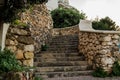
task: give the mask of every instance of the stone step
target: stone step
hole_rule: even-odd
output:
[[[56,53],[54,52],[59,53],[67,53],[78,52],[78,49],[64,49],[58,48],[60,49],[48,49],[47,51],[52,52]]]
[[[70,57],[77,56],[81,56],[81,54],[77,53],[55,53],[45,52],[41,52],[43,53],[39,53],[35,54],[35,57],[45,57],[43,56],[48,57]]]
[[[66,43],[70,42],[74,43],[78,43],[80,41],[78,39],[70,40],[65,40],[63,39],[59,40],[55,39],[57,40],[52,39],[50,42],[56,43],[57,42],[62,43]]]
[[[62,57],[35,57],[34,60],[35,62],[39,62],[52,61],[80,61],[81,59],[81,61],[85,60],[85,57],[81,56],[77,56],[73,57],[75,56],[71,57],[66,57],[60,56]]]
[[[49,48],[56,46],[65,47],[77,47],[78,46],[77,42],[76,44],[63,44],[65,43],[61,44],[57,43],[56,44],[48,45]]]
[[[69,39],[78,38],[78,35],[60,35],[58,36],[53,36],[53,39],[59,39],[57,38],[62,39],[60,38],[65,39]]]
[[[64,77],[72,77],[84,75],[91,75],[93,71],[92,70],[89,70],[85,71],[75,71],[61,72],[43,72],[45,73],[41,72],[43,73],[39,72],[37,72],[36,71],[35,76],[41,76],[43,78],[51,78],[55,77],[53,78]]]
[[[84,66],[57,66],[53,67],[55,66],[45,67],[37,67],[35,71],[38,72],[61,72],[74,71],[80,71],[89,70],[90,68],[90,67],[86,65]]]
[[[43,62],[34,62],[34,65],[38,67],[42,67],[55,66],[82,66],[80,65],[84,66],[88,65],[87,62],[88,61],[47,61]]]
[[[59,51],[55,50],[48,50],[49,52],[56,53],[69,53],[78,52],[78,50],[57,50]]]

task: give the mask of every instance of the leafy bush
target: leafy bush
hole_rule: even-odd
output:
[[[44,44],[46,45],[41,45],[41,51],[47,51],[48,47],[48,45]]]
[[[35,80],[43,80],[43,78],[39,77],[36,76],[34,79]]]
[[[97,21],[93,21],[92,23],[92,27],[97,30],[115,30],[113,31],[119,30],[119,26],[116,26],[115,22],[108,17],[104,17],[106,18],[103,18]]]
[[[93,73],[92,75],[95,77],[107,77],[108,75],[107,71],[106,73],[102,68],[97,68]]]
[[[24,69],[23,66],[20,65],[18,61],[15,57],[14,53],[9,50],[6,49],[3,51],[0,50],[0,72],[7,72],[5,73],[11,72],[15,72],[22,71]]]
[[[29,7],[28,6],[28,5],[41,3],[40,4],[47,2],[49,0],[5,0],[4,6],[0,7],[0,21],[8,22],[12,22],[13,20],[18,19],[18,14],[17,16],[18,12],[24,11],[22,10]]]
[[[32,2],[32,4],[35,3],[40,3],[40,4],[48,2],[48,0],[29,0],[31,4]]]
[[[114,76],[120,76],[120,65],[118,61],[116,61],[113,66],[112,71],[111,75],[112,74]]]
[[[79,23],[80,19],[85,19],[86,17],[84,13],[80,13],[77,11],[73,9],[63,8],[58,8],[52,11],[51,12],[52,17],[53,21],[54,28],[62,28],[71,26],[75,25]]]

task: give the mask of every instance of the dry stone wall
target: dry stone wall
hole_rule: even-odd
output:
[[[10,49],[11,50],[15,53],[16,57],[22,65],[31,66],[33,66],[34,50],[34,45],[35,41],[34,40],[31,36],[31,34],[29,28],[22,27],[18,26],[10,26],[8,30],[8,32],[6,38],[6,48]]]
[[[54,28],[52,31],[52,36],[67,35],[78,34],[79,33],[79,29],[78,25],[73,26],[64,28]]]
[[[98,31],[94,32],[80,31],[79,36],[79,52],[84,54],[86,58],[87,62],[88,60],[89,65],[93,66],[93,68],[101,67],[102,68],[107,71],[111,71],[111,66],[112,68],[113,64],[117,58],[116,58],[118,54],[119,56],[119,50],[118,46],[119,42],[119,37],[120,39],[119,33],[106,33],[96,32]]]
[[[34,5],[33,8],[31,8],[25,11],[26,12],[19,13],[20,18],[20,22],[25,23],[29,26],[28,27],[24,27],[19,25],[18,26],[12,25],[9,27],[6,37],[6,48],[7,48],[14,52],[16,56],[16,57],[20,63],[22,65],[29,66],[33,66],[33,64],[34,54],[40,51],[41,51],[41,46],[42,44],[46,44],[47,40],[49,40],[51,37],[51,30],[53,26],[53,24],[52,19],[48,10],[47,9],[46,5],[44,4],[40,4],[38,5]],[[33,72],[32,71],[27,75],[29,78],[29,80],[34,80],[32,79],[33,75]],[[27,73],[24,73],[20,75],[21,77],[22,78],[23,75],[25,79],[24,80],[28,80],[24,75]],[[21,80],[22,80],[24,79],[20,79]]]
[[[36,43],[35,44],[35,53],[40,51],[41,46],[42,44],[46,44],[51,38],[51,30],[53,27],[53,22],[50,14],[45,4],[41,4],[37,5],[34,5],[33,8],[30,9],[25,12],[24,12],[20,14],[21,20],[22,22],[27,24],[32,27],[30,27],[31,35],[34,39]]]

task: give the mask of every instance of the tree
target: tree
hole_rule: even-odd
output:
[[[41,4],[46,2],[49,0],[4,0],[4,4],[1,8],[0,6],[0,21],[6,22],[10,22],[16,19],[17,17],[18,19],[17,14],[19,12],[24,8],[29,7],[26,5],[30,4],[28,5],[33,4],[31,5],[40,3]]]

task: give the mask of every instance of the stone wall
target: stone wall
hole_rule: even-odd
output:
[[[18,26],[10,26],[8,30],[8,32],[6,38],[6,48],[7,48],[11,50],[15,53],[16,57],[22,65],[31,66],[33,66],[33,61],[34,55],[33,51],[34,53],[34,43],[35,43],[33,38],[31,37],[31,33],[29,29],[29,28]]]
[[[80,33],[79,32],[79,28],[78,25],[73,26],[64,28],[54,28],[52,31],[52,36],[67,35],[76,34]]]
[[[111,71],[111,67],[112,67],[114,62],[115,62],[117,55],[119,55],[119,50],[118,46],[119,42],[120,35],[119,37],[120,32],[110,31],[98,31],[94,30],[96,31],[80,31],[79,34],[79,52],[84,54],[89,64],[90,65],[94,68],[100,67],[107,71]]]
[[[48,10],[47,9],[46,5],[45,4],[41,4],[39,5],[34,5],[33,8],[30,9],[25,12],[24,12],[20,14],[21,20],[23,23],[26,23],[30,25],[31,27],[30,26],[31,36],[34,38],[35,42],[35,53],[40,51],[41,47],[42,44],[46,44],[49,40],[51,37],[51,30],[53,26],[53,22],[50,14]]]
[[[19,26],[13,25],[15,26],[11,25],[10,26],[8,30],[6,37],[6,43],[5,41],[6,47],[7,48],[14,52],[16,56],[16,57],[20,63],[22,65],[29,66],[33,66],[33,64],[34,54],[40,51],[41,51],[41,45],[46,43],[51,37],[51,30],[53,26],[53,24],[52,19],[48,10],[47,9],[45,4],[42,4],[38,5],[34,5],[33,8],[31,8],[25,11],[26,12],[19,13],[20,18],[20,22],[25,23],[29,26],[25,27],[18,25]],[[32,79],[29,79],[30,80],[32,80],[33,75],[32,74],[32,70],[27,76],[31,78]],[[28,80],[25,75],[26,79],[19,79],[22,80]],[[24,76],[24,74],[27,74],[25,73],[21,75]]]

